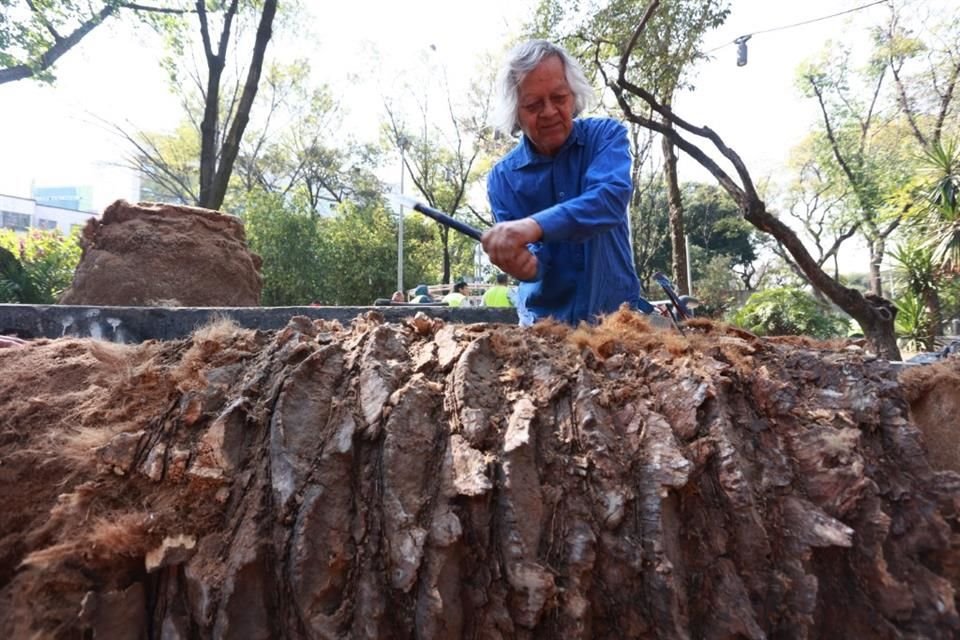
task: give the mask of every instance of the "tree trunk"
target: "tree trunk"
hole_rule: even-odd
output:
[[[679,187],[679,182],[677,172],[677,157],[673,143],[668,137],[664,136],[662,140],[662,150],[664,157],[664,173],[669,211],[670,235],[671,233],[672,276],[673,282],[679,293],[684,294],[689,294],[690,289],[687,277],[687,266],[689,258],[686,252],[683,203]],[[665,121],[664,127],[672,128],[669,121]]]
[[[0,523],[0,629],[10,638],[31,637],[267,638],[954,638],[960,631],[956,607],[960,542],[955,512],[960,476],[930,470],[890,364],[849,350],[834,351],[754,337],[695,320],[684,336],[652,330],[634,313],[620,311],[595,330],[578,332],[555,325],[531,329],[488,325],[446,325],[422,316],[401,324],[381,324],[373,313],[350,327],[293,317],[287,329],[271,334],[214,324],[184,341],[127,347],[96,341],[64,340],[5,350],[3,363],[18,376],[0,376],[0,395],[5,407],[0,488],[5,514]]]
[[[936,287],[927,287],[923,293],[924,304],[928,315],[928,323],[927,334],[925,338],[925,349],[929,351],[936,351],[936,338],[942,334],[943,325],[941,304],[938,291]]]
[[[247,76],[237,109],[220,153],[220,160],[209,192],[209,203],[202,205],[212,209],[221,209],[239,151],[242,137],[249,120],[249,116],[258,88],[267,45],[272,35],[272,25],[277,7],[277,0],[264,0]]]
[[[216,210],[217,206],[212,206],[212,191],[217,165],[220,125],[220,84],[225,63],[226,44],[229,40],[229,30],[233,13],[228,11],[225,17],[223,31],[218,49],[214,51],[207,17],[204,0],[198,0],[196,4],[207,69],[207,81],[204,96],[204,111],[200,126],[201,145],[199,163],[199,188],[197,206]]]
[[[870,293],[878,297],[883,297],[883,287],[881,271],[885,241],[881,238],[874,238],[869,241],[869,273]]]
[[[442,246],[442,272],[441,283],[445,283],[453,284],[452,279],[452,264],[449,246],[449,235],[450,229],[446,226],[438,223],[437,227],[440,234]]]

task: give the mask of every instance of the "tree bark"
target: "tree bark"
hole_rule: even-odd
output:
[[[641,316],[621,311],[591,333],[551,325],[539,328],[447,325],[423,317],[387,326],[371,315],[347,329],[298,317],[275,335],[212,326],[183,341],[124,348],[95,341],[58,341],[4,352],[5,364],[29,375],[0,378],[5,408],[0,491],[8,515],[0,525],[0,628],[9,637],[116,637],[118,630],[151,638],[579,638],[956,637],[960,532],[954,516],[960,475],[931,471],[889,363],[859,354],[762,339],[696,321],[683,336],[646,329]]]
[[[690,288],[687,277],[689,257],[686,252],[683,202],[680,191],[677,170],[677,157],[673,143],[669,137],[665,136],[661,138],[664,161],[664,173],[669,211],[670,232],[671,236],[672,273],[673,283],[681,294],[689,294]],[[664,127],[672,128],[668,120],[664,120]]]

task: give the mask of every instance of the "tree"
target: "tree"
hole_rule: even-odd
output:
[[[754,263],[757,259],[756,239],[751,226],[740,216],[736,205],[724,191],[717,186],[697,183],[686,183],[681,190],[683,199],[686,203],[686,216],[690,223],[688,235],[692,247],[701,248],[708,257],[723,256],[729,258],[729,267],[740,281],[744,289],[752,289],[756,272]],[[693,260],[692,271],[696,274],[698,265]]]
[[[31,78],[46,82],[54,81],[52,70],[55,63],[94,30],[123,9],[128,9],[141,15],[152,14],[182,15],[191,12],[185,8],[154,6],[116,0],[105,0],[89,3],[78,0],[0,0],[0,84]]]
[[[383,155],[375,145],[359,145],[351,137],[340,135],[343,112],[326,85],[314,87],[309,84],[310,64],[305,60],[297,60],[286,65],[274,64],[267,69],[256,107],[257,117],[252,120],[242,143],[224,204],[227,210],[238,213],[245,209],[247,195],[260,191],[307,203],[314,215],[326,214],[339,203],[349,199],[365,208],[380,202],[385,187],[374,172]],[[137,151],[128,160],[129,166],[144,176],[143,190],[153,199],[190,203],[196,202],[199,194],[199,132],[188,116],[172,134],[143,132],[132,134],[119,130]],[[195,116],[198,104],[191,107]]]
[[[772,235],[783,245],[812,284],[859,323],[872,346],[881,356],[896,360],[900,359],[893,326],[895,311],[889,302],[878,297],[867,297],[859,292],[844,286],[826,274],[809,253],[794,231],[787,225],[769,212],[756,190],[752,177],[739,155],[724,143],[721,137],[708,127],[695,126],[678,115],[668,106],[660,103],[652,93],[627,77],[631,59],[640,36],[659,5],[659,0],[651,0],[630,39],[622,50],[616,68],[608,70],[605,65],[600,68],[607,84],[614,93],[626,119],[670,137],[674,144],[693,158],[712,174],[737,204],[744,218],[759,230]],[[734,176],[723,170],[714,158],[693,142],[688,136],[710,143],[720,155],[733,166]],[[662,120],[669,120],[673,126],[668,128],[661,122],[636,110],[633,103],[638,100]]]
[[[880,272],[888,240],[903,220],[906,210],[886,207],[890,195],[909,179],[910,172],[909,153],[894,123],[885,124],[879,112],[886,67],[882,65],[870,65],[864,74],[864,86],[854,84],[849,67],[850,51],[842,49],[824,56],[828,62],[803,68],[800,73],[807,93],[817,99],[824,127],[819,143],[819,165],[834,173],[833,181],[844,181],[848,196],[844,201],[858,223],[855,228],[866,240],[870,256],[871,294],[883,296],[883,288]]]
[[[929,239],[928,243],[932,251],[932,258],[936,265],[945,272],[955,275],[960,273],[960,147],[959,140],[951,140],[945,143],[933,142],[925,157],[925,168],[928,174],[926,201],[921,209],[920,230]]]
[[[127,166],[137,172],[141,179],[141,194],[144,200],[182,204],[193,204],[197,202],[199,190],[198,162],[200,145],[199,133],[189,120],[184,120],[172,133],[162,134],[143,132],[133,134],[117,129],[127,140],[136,151],[128,157]]]
[[[862,235],[870,252],[869,290],[875,295],[883,291],[880,270],[890,240],[895,234],[914,236],[920,227],[929,239],[934,227],[918,223],[928,209],[924,204],[923,160],[956,127],[949,116],[955,112],[954,94],[960,65],[960,36],[957,27],[960,14],[940,15],[927,22],[922,6],[890,2],[889,20],[872,30],[874,45],[867,67],[855,72],[848,52],[840,48],[816,64],[805,66],[800,73],[802,84],[820,107],[822,127],[800,147],[799,181],[788,200],[791,214],[799,222],[799,228],[816,252],[816,261],[822,268],[831,260],[834,280],[840,281],[836,259],[841,244],[854,234]],[[926,302],[932,327],[940,325],[937,285],[918,295]],[[773,247],[799,275],[804,273],[782,247]]]
[[[797,165],[797,177],[788,190],[785,200],[785,213],[795,220],[798,230],[807,242],[807,246],[812,246],[816,263],[823,269],[832,268],[832,278],[840,280],[839,255],[841,247],[856,234],[861,222],[841,205],[848,195],[843,183],[837,185],[818,164],[813,154],[813,140],[809,139],[792,153],[794,161]],[[805,275],[782,246],[774,242],[768,245],[801,279],[806,280]],[[814,295],[821,295],[815,288]]]
[[[320,282],[323,265],[320,248],[322,237],[321,221],[307,209],[294,206],[279,194],[260,191],[252,191],[247,194],[244,215],[244,225],[248,241],[252,251],[261,257],[263,282],[261,302],[264,306],[287,306],[308,304],[323,297]]]
[[[386,114],[385,142],[399,151],[403,147],[402,160],[406,174],[428,205],[454,216],[467,219],[471,224],[486,227],[493,225],[492,214],[479,212],[469,201],[469,190],[489,169],[488,150],[498,147],[493,130],[487,123],[492,102],[493,82],[492,65],[485,64],[470,84],[462,100],[455,101],[453,91],[444,74],[441,90],[445,97],[445,122],[443,127],[428,128],[428,110],[432,96],[417,97],[418,116],[422,119],[422,132],[417,132],[410,113],[404,113],[388,99],[383,102]],[[442,224],[435,223],[442,250],[441,282],[450,283],[457,274],[472,273],[473,254],[477,247],[474,241],[461,237]],[[405,91],[409,95],[421,96],[421,92],[414,91],[408,86]]]
[[[165,146],[148,136],[120,132],[137,148],[133,164],[142,166],[148,176],[181,196],[188,195],[192,204],[210,209],[220,209],[224,202],[258,90],[267,46],[272,34],[272,26],[277,9],[277,1],[231,0],[222,6],[222,14],[210,13],[204,1],[198,0],[196,6],[202,65],[206,67],[205,78],[193,61],[181,59],[189,49],[190,34],[185,20],[168,16],[152,17],[151,21],[159,32],[164,35],[172,52],[162,63],[169,71],[172,89],[180,95],[190,126],[196,129],[199,151],[196,161],[196,179],[192,178],[193,162],[185,164],[182,155],[164,156]],[[229,95],[223,87],[229,80],[225,75],[231,43],[240,41],[234,26],[247,12],[258,22],[242,87],[238,82]],[[184,68],[191,69],[188,83],[180,75]],[[182,129],[177,134],[187,140],[191,138]],[[212,21],[219,16],[219,33]]]
[[[891,254],[898,266],[898,277],[906,290],[897,301],[898,311],[908,313],[903,319],[898,315],[897,331],[900,336],[908,338],[913,345],[922,344],[926,350],[934,350],[935,338],[939,331],[940,304],[937,292],[937,270],[934,260],[934,251],[926,241],[911,238],[897,246]]]
[[[756,239],[751,226],[743,220],[734,202],[718,187],[696,183],[681,184],[682,197],[686,205],[686,218],[689,223],[690,263],[694,282],[698,282],[710,272],[710,277],[717,282],[714,272],[722,261],[727,277],[723,289],[725,295],[738,288],[751,289],[755,281]],[[671,242],[668,236],[668,209],[663,178],[652,172],[645,175],[650,181],[650,186],[635,187],[631,220],[634,225],[633,244],[636,270],[647,291],[651,290],[650,282],[653,272],[669,270],[671,251]],[[703,289],[693,286],[698,298]],[[643,194],[643,199],[637,203],[637,194]]]
[[[197,205],[211,209],[219,209],[223,202],[257,90],[267,44],[271,36],[273,20],[277,9],[277,0],[264,0],[245,82],[234,110],[230,109],[222,114],[221,85],[231,33],[232,22],[239,8],[239,0],[232,0],[226,9],[223,19],[218,44],[214,47],[208,17],[203,0],[198,0],[197,9],[204,55],[207,65],[207,78],[204,94],[205,99],[203,117],[200,124],[201,142],[199,170],[200,184]]]

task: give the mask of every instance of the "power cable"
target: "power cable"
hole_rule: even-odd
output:
[[[755,35],[768,33],[797,27],[818,22],[861,10],[880,4],[887,2],[889,0],[876,0],[876,1],[836,13],[795,23],[756,31],[740,36],[732,41],[704,52],[708,54],[730,45],[735,44],[739,46],[745,46],[746,41]]]

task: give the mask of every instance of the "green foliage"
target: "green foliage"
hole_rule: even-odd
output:
[[[193,125],[183,121],[172,133],[157,134],[146,132],[137,132],[131,141],[139,151],[133,158],[131,167],[140,173],[141,181],[141,198],[146,201],[169,202],[184,204],[193,204],[198,200],[199,188],[198,158],[200,153],[200,140],[199,133]]]
[[[786,335],[805,335],[823,339],[846,335],[849,324],[846,319],[835,316],[822,306],[810,295],[800,288],[785,287],[758,291],[752,295],[744,306],[732,316],[731,321],[735,324],[759,335],[775,336]]]
[[[694,295],[701,305],[695,310],[696,316],[716,318],[722,318],[736,305],[737,299],[738,284],[736,276],[733,271],[733,258],[723,254],[709,254],[705,251],[692,248],[691,253],[700,276],[694,280],[695,284]]]
[[[712,292],[717,295],[715,311],[727,305],[721,299],[726,299],[731,292],[744,287],[742,274],[752,269],[752,264],[757,258],[759,239],[752,226],[744,220],[736,206],[727,194],[717,186],[698,183],[684,183],[681,188],[685,204],[685,224],[690,240],[690,256],[694,288],[698,297],[703,288],[701,281],[708,278],[712,280],[709,286],[717,286]],[[630,213],[632,228],[635,265],[642,282],[648,283],[654,271],[670,272],[671,248],[668,226],[668,210],[663,182],[657,181],[633,205]],[[725,285],[721,286],[717,274],[713,273],[719,263],[726,265]],[[721,289],[727,293],[720,294]]]
[[[0,302],[28,304],[54,304],[70,285],[81,254],[77,234],[65,238],[59,231],[32,230],[24,236],[20,236],[9,230],[0,230]]]
[[[264,281],[262,304],[269,306],[304,305],[314,301],[326,305],[368,305],[378,298],[388,297],[396,288],[397,240],[396,222],[380,203],[363,209],[349,202],[340,204],[332,216],[316,216],[306,201],[288,201],[277,194],[255,191],[249,194],[242,207],[248,241],[252,250],[261,256]],[[425,221],[418,216],[408,215],[405,221],[405,289],[420,283],[439,282],[439,258],[442,252],[432,221]]]
[[[396,226],[382,206],[362,211],[349,202],[341,206],[333,217],[323,221],[323,233],[321,246],[323,269],[319,276],[321,290],[318,298],[325,304],[342,305],[370,305],[376,298],[387,297],[396,287]]]
[[[960,272],[960,145],[954,139],[945,143],[935,142],[924,154],[923,168],[928,178],[928,188],[921,224],[928,233],[929,245],[932,249],[934,262],[939,266],[949,271]]]
[[[318,279],[322,270],[319,249],[321,235],[320,220],[307,210],[290,206],[278,195],[261,192],[251,192],[247,198],[244,216],[245,228],[250,248],[263,259],[261,270],[264,279],[261,302],[264,306],[304,305],[319,297],[320,289]]]
[[[722,24],[729,13],[729,0],[675,0],[661,3],[652,19],[641,34],[630,61],[632,77],[659,98],[668,102],[677,89],[692,88],[684,73],[695,62],[706,57],[699,47],[704,34]],[[574,0],[541,0],[536,10],[533,23],[526,28],[531,36],[555,39],[585,63],[594,60],[594,51],[599,50],[601,60],[617,57],[628,41],[647,6],[647,2],[635,0],[610,0],[599,7]],[[584,64],[585,68],[593,68],[591,64]]]
[[[915,352],[926,350],[926,340],[929,333],[930,320],[928,311],[922,297],[913,291],[909,291],[894,302],[898,311],[895,321],[895,330],[898,336],[900,346],[906,350]]]
[[[75,30],[83,23],[95,20],[97,13],[104,7],[118,4],[116,0],[86,3],[73,0],[0,0],[0,69],[25,65],[37,71],[41,71],[41,57],[55,45],[58,40],[51,31],[56,31],[61,39]],[[54,76],[48,71],[35,76],[38,80],[52,83]]]
[[[901,283],[909,289],[913,294],[922,295],[928,290],[936,289],[938,276],[937,269],[934,262],[934,251],[928,244],[921,241],[909,239],[899,245],[891,252],[891,256],[898,265],[897,276]]]
[[[729,195],[718,186],[699,183],[685,183],[682,188],[685,207],[685,226],[692,245],[703,248],[711,255],[722,255],[731,257],[731,267],[743,267],[756,260],[756,236],[753,226],[742,217],[738,208]]]

